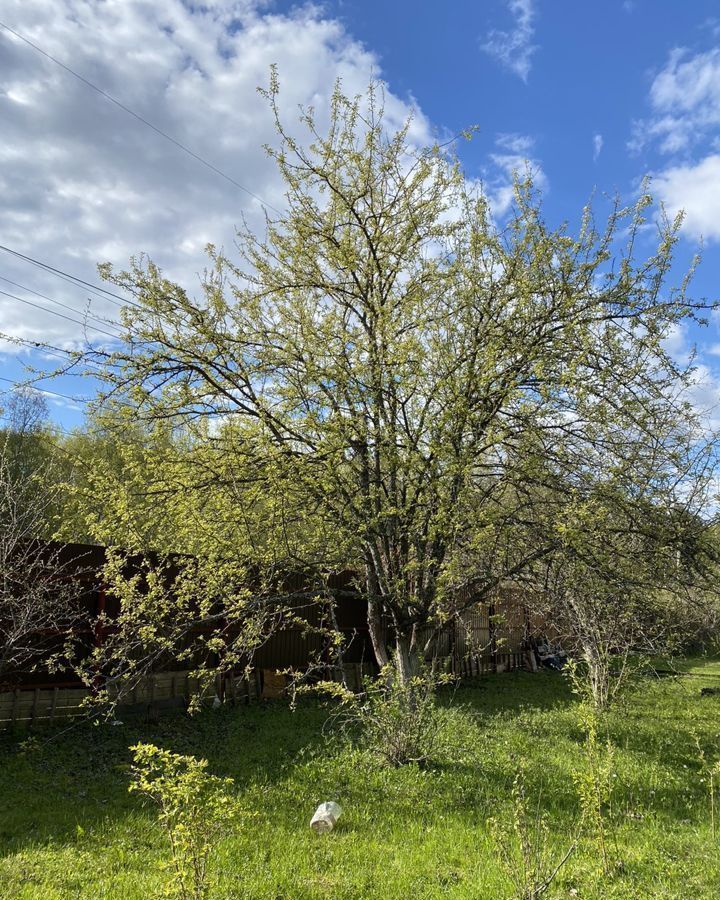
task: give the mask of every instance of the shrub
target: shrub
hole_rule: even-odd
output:
[[[205,900],[209,895],[208,862],[216,839],[221,831],[234,823],[237,812],[236,802],[227,794],[233,779],[215,777],[207,772],[207,760],[176,754],[149,744],[138,743],[130,748],[133,752],[132,782],[128,790],[139,792],[157,803],[159,823],[168,835],[172,857],[173,874],[169,884],[170,892],[184,900]]]
[[[445,741],[444,730],[447,724],[436,703],[436,688],[448,680],[446,676],[440,676],[428,670],[406,680],[399,679],[393,667],[388,666],[382,669],[378,678],[365,680],[365,691],[361,695],[344,694],[344,701],[337,714],[342,727],[361,730],[363,741],[370,751],[387,764],[396,767],[412,763],[423,766],[435,756]]]
[[[584,766],[573,774],[586,830],[602,863],[603,874],[608,875],[611,869],[608,842],[608,831],[610,808],[615,772],[615,759],[614,748],[608,736],[604,742],[598,733],[601,723],[597,709],[591,703],[581,702],[578,707],[579,723],[584,733],[583,751]]]
[[[575,850],[577,842],[573,842],[558,861],[551,858],[547,816],[541,812],[539,805],[532,809],[528,799],[522,774],[518,772],[513,783],[511,808],[507,817],[502,820],[492,819],[491,823],[500,861],[513,888],[513,897],[519,900],[537,900],[546,893],[562,868]]]

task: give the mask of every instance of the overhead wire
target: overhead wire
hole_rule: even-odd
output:
[[[278,209],[232,177],[178,140],[120,101],[103,89],[64,63],[29,39],[0,20],[0,26],[40,54],[60,67],[91,89],[165,139],[194,159],[263,205],[279,213]]]
[[[32,387],[39,393],[50,395],[73,401],[88,402],[92,398],[74,398],[59,392],[43,388]],[[76,436],[74,432],[71,432],[52,422],[52,429],[67,436],[73,437]],[[0,375],[0,381],[6,382],[16,387],[27,387],[28,385]]]
[[[36,350],[44,351],[49,354],[63,354],[69,358],[76,357],[76,362],[79,362],[82,354],[77,354],[72,351],[49,344],[48,343],[6,334],[0,332],[0,340],[4,340],[10,343],[21,345]],[[81,377],[84,375],[92,375],[103,376],[102,370],[91,370],[81,373],[73,373],[67,372],[63,374],[71,374],[75,377]],[[98,348],[90,347],[90,350],[100,352]],[[85,367],[90,364],[84,362]]]
[[[43,341],[37,341],[27,338],[21,338],[21,337],[0,332],[0,340],[4,340],[10,343],[13,343],[37,350],[42,350],[50,355],[55,354],[63,354],[69,357],[74,355],[73,351],[58,347]]]
[[[16,282],[4,276],[0,275],[1,280],[15,287],[46,300],[51,303],[73,312],[82,313],[83,311],[64,303],[26,286]],[[88,312],[85,317],[102,325],[106,325],[110,327],[122,327],[119,323],[113,320],[105,320],[92,315]]]
[[[4,22],[0,21],[0,26],[15,37],[64,70],[127,114],[131,116],[198,162],[261,204],[280,214],[280,210],[243,185],[234,178],[138,113]],[[140,304],[57,268],[4,245],[0,245],[0,250],[22,259],[75,285],[81,285],[119,306],[132,305],[140,308]],[[105,330],[10,293],[0,290],[0,294],[85,327],[114,339],[121,337]],[[43,343],[7,336],[12,340],[27,346],[71,355],[68,351]],[[79,312],[72,307],[4,278],[3,280],[64,308]],[[86,316],[96,322],[101,321],[89,314]],[[62,396],[59,392],[45,391]],[[117,323],[104,323],[111,327]],[[78,400],[67,396],[66,399]]]
[[[32,264],[78,286],[81,285],[92,292],[103,295],[100,299],[106,299],[118,306],[130,305],[141,308],[140,304],[128,298],[124,297],[72,274],[1,244],[0,250],[8,253]]]
[[[63,399],[73,403],[86,404],[94,402],[97,398],[91,397],[79,397],[39,386],[35,383],[28,381],[20,381],[0,375],[0,381],[10,384],[14,388],[28,388],[43,395],[45,394]],[[58,431],[70,436],[75,436],[75,433],[69,432],[65,430],[60,426],[53,423],[53,428]],[[122,406],[134,407],[135,405],[126,401],[118,404]]]
[[[81,397],[76,397],[46,388],[37,386],[29,382],[22,382],[4,376],[0,376],[0,381],[8,383],[15,387],[24,388],[29,388],[43,394],[47,394],[78,403],[86,403],[91,402],[95,398]]]
[[[42,305],[2,290],[0,290],[0,294],[27,305],[51,314],[100,333],[117,340],[122,336],[117,333],[113,333],[92,325],[79,319],[76,319]]]

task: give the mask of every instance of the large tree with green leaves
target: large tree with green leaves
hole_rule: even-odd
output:
[[[170,425],[185,444],[182,472],[159,464],[153,480],[161,496],[201,506],[222,497],[233,509],[217,512],[227,551],[257,568],[285,566],[320,573],[345,565],[360,571],[376,657],[382,664],[394,655],[401,677],[409,675],[416,654],[432,652],[433,639],[448,618],[558,551],[567,499],[584,489],[583,469],[593,456],[622,477],[632,497],[633,469],[652,455],[663,472],[680,474],[685,460],[673,435],[687,432],[691,412],[681,397],[691,375],[677,368],[663,346],[672,329],[698,312],[684,290],[665,286],[680,221],[660,220],[658,246],[647,258],[637,258],[651,199],[644,194],[626,210],[616,205],[600,230],[586,208],[576,233],[547,225],[530,177],[516,180],[514,207],[506,222],[496,223],[483,191],[468,181],[451,150],[437,146],[418,151],[409,140],[410,124],[389,132],[378,84],[356,99],[333,92],[328,130],[321,134],[312,109],[300,115],[307,141],[285,127],[278,110],[278,83],[274,74],[266,97],[277,122],[278,144],[269,150],[286,185],[286,210],[267,221],[263,235],[241,228],[234,259],[210,246],[210,267],[198,294],[167,280],[152,262],[141,258],[125,273],[103,267],[103,274],[133,294],[135,303],[122,311],[126,337],[122,350],[92,356],[103,372],[105,422]]]

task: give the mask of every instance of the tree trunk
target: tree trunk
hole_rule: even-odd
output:
[[[594,706],[596,710],[603,711],[609,704],[609,686],[610,677],[608,657],[607,653],[588,641],[583,648],[583,655],[588,667],[588,678]]]
[[[397,676],[401,684],[407,684],[418,672],[418,658],[414,650],[413,641],[411,636],[398,631],[396,635],[396,645],[394,653]]]
[[[386,666],[390,663],[390,659],[387,647],[387,638],[385,625],[383,621],[382,609],[377,600],[368,599],[368,628],[371,641],[377,664],[380,669]]]

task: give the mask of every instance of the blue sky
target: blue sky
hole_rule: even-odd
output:
[[[480,132],[460,151],[469,176],[481,178],[500,205],[514,164],[529,157],[544,191],[548,219],[574,221],[594,190],[600,212],[607,193],[633,199],[643,174],[652,173],[656,192],[672,211],[683,205],[688,213],[678,259],[684,264],[704,238],[704,261],[695,280],[694,294],[717,298],[720,278],[720,13],[715,2],[522,0],[488,0],[447,4],[334,0],[314,6],[255,0],[210,0],[202,5],[173,0],[5,0],[1,20],[172,135],[272,204],[281,203],[281,187],[260,146],[272,137],[271,121],[255,90],[276,62],[289,116],[299,102],[323,106],[338,74],[350,90],[361,90],[372,73],[386,81],[392,116],[398,119],[415,107],[417,143],[477,125]],[[131,118],[12,35],[0,32],[0,243],[96,283],[95,263],[104,259],[122,265],[132,253],[147,252],[173,276],[191,286],[204,264],[202,248],[208,240],[228,246],[241,215],[260,223],[261,206]],[[49,307],[33,290],[81,311],[91,294],[0,251],[0,282],[0,290]],[[0,294],[0,331],[30,340],[46,340],[67,348],[83,338],[79,325]],[[696,403],[713,408],[720,394],[720,337],[715,320],[706,330],[689,329],[672,337],[672,349],[682,358],[696,340],[701,354]],[[0,342],[1,377],[15,379],[37,355]],[[66,428],[82,421],[82,406],[48,396],[54,418]],[[64,378],[48,388],[88,396],[93,383]],[[92,295],[91,314],[111,320],[118,312],[108,298]],[[92,341],[105,339],[99,332],[86,332]]]

